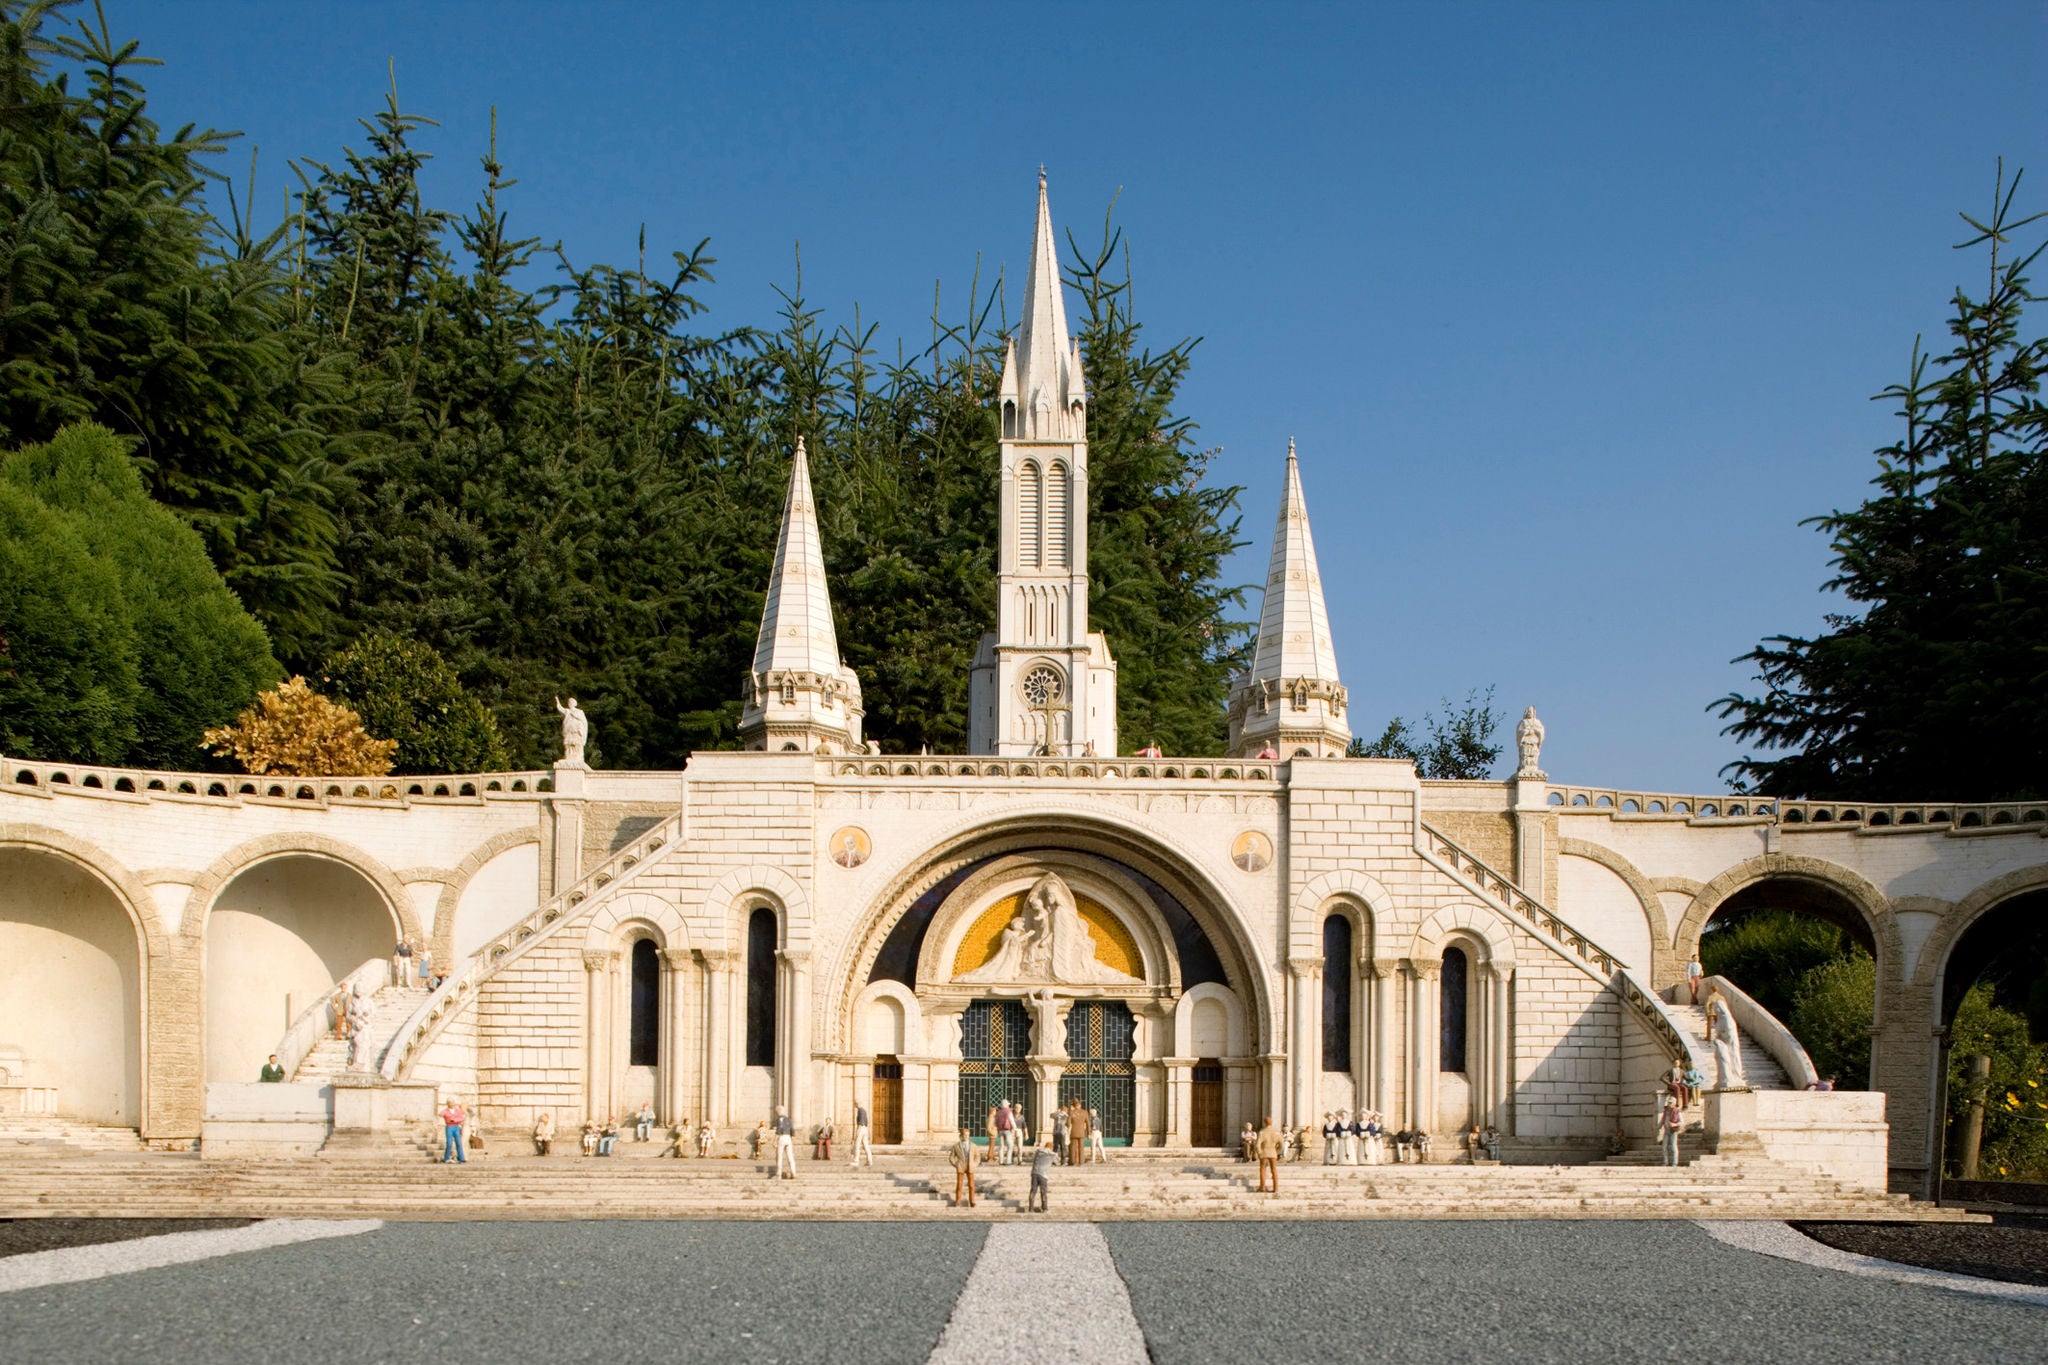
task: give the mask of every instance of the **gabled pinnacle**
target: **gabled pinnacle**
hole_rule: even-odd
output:
[[[790,482],[753,661],[754,674],[791,670],[832,677],[841,669],[804,440],[799,436],[794,454]]]
[[[1278,514],[1250,679],[1284,688],[1300,680],[1338,682],[1338,672],[1294,444],[1290,437],[1283,497]]]

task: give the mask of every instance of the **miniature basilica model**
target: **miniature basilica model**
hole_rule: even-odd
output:
[[[1289,447],[1254,655],[1230,691],[1227,757],[1163,756],[1118,731],[1116,642],[1089,628],[1088,395],[1083,356],[1068,330],[1042,178],[1022,318],[1002,370],[997,627],[972,659],[970,753],[888,756],[862,740],[862,684],[840,656],[806,455],[798,444],[742,716],[743,751],[697,753],[682,772],[591,771],[581,759],[588,722],[564,704],[565,758],[550,771],[418,778],[251,778],[5,760],[0,772],[0,1114],[63,1114],[204,1152],[307,1151],[385,1141],[452,1096],[478,1107],[484,1127],[526,1128],[544,1111],[564,1130],[651,1102],[665,1123],[748,1129],[782,1105],[803,1126],[869,1106],[879,1143],[934,1143],[1008,1098],[1033,1126],[1073,1097],[1098,1112],[1111,1146],[1217,1149],[1264,1116],[1301,1126],[1341,1108],[1435,1134],[1434,1160],[1462,1159],[1472,1128],[1496,1128],[1506,1161],[1587,1161],[1651,1141],[1662,1076],[1677,1060],[1716,1072],[1684,968],[1714,914],[1769,902],[1847,924],[1874,949],[1880,980],[1869,1091],[1809,1092],[1813,1066],[1785,1028],[1730,983],[1719,983],[1749,1046],[1694,1113],[1708,1144],[1761,1150],[1847,1180],[1918,1188],[1932,1160],[1945,974],[1955,945],[1984,913],[2048,882],[2040,810],[1931,804],[1871,807],[1555,785],[1539,768],[1542,727],[1531,710],[1517,728],[1519,769],[1506,781],[1422,782],[1408,762],[1343,758],[1351,732],[1298,463]],[[352,1065],[326,1027],[337,986],[370,999],[370,1036]],[[406,937],[447,973],[438,989],[392,982],[392,947]],[[292,1081],[252,1086],[273,1051]]]

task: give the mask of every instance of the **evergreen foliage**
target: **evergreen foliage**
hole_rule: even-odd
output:
[[[1420,732],[1403,717],[1394,716],[1375,740],[1355,736],[1347,747],[1346,756],[1403,759],[1414,762],[1421,777],[1438,780],[1482,780],[1490,778],[1505,746],[1494,738],[1505,718],[1493,709],[1494,686],[1470,690],[1462,702],[1454,704],[1446,697],[1422,719]]]
[[[198,766],[201,733],[230,719],[256,691],[280,676],[263,629],[225,585],[196,533],[166,508],[150,499],[122,441],[98,424],[65,427],[49,444],[16,452],[0,463],[0,479],[39,501],[45,510],[68,523],[78,546],[92,559],[92,579],[111,573],[118,626],[109,627],[98,610],[72,618],[77,639],[57,649],[97,655],[106,671],[89,702],[61,726],[105,735],[98,743],[79,733],[24,734],[7,750],[39,757],[97,757],[100,761],[179,769]],[[54,590],[69,574],[60,561],[46,570]],[[111,753],[105,746],[117,733],[128,739]],[[118,650],[118,665],[106,660]]]
[[[705,327],[713,259],[706,244],[626,266],[584,263],[511,227],[512,179],[491,138],[475,204],[460,213],[428,203],[419,185],[434,125],[390,94],[340,156],[297,162],[295,206],[277,229],[258,236],[246,200],[208,178],[231,134],[189,128],[165,135],[150,118],[140,77],[149,60],[111,37],[102,18],[71,25],[67,4],[0,3],[0,436],[43,441],[67,420],[91,417],[128,439],[152,494],[190,521],[289,669],[313,674],[352,642],[377,632],[423,643],[493,713],[510,762],[537,767],[556,752],[552,695],[579,695],[593,720],[592,760],[623,767],[678,766],[693,748],[732,746],[794,440],[808,437],[844,654],[863,678],[869,735],[891,750],[964,747],[970,659],[994,618],[997,434],[991,403],[1005,333],[1001,280],[934,314],[929,345],[878,358],[872,322],[829,326],[803,297],[801,269],[770,329]],[[1121,729],[1183,752],[1220,752],[1226,683],[1245,635],[1220,563],[1236,542],[1235,490],[1204,485],[1209,458],[1176,402],[1195,343],[1150,349],[1131,306],[1128,254],[1110,223],[1097,251],[1070,246],[1069,278],[1088,305],[1080,336],[1090,383],[1093,614],[1121,664]]]
[[[508,762],[492,713],[464,688],[451,665],[428,645],[386,633],[374,633],[364,636],[328,662],[321,680],[329,696],[355,710],[369,734],[397,742],[392,772],[404,774],[503,771]]]
[[[1781,796],[1868,800],[1911,794],[1985,800],[2039,797],[2048,778],[2048,710],[2038,703],[2048,664],[2048,410],[2039,393],[2048,337],[2024,333],[2022,311],[2034,298],[2026,276],[2044,246],[2016,246],[2014,235],[2048,215],[2014,217],[2019,175],[2007,185],[2001,167],[1989,218],[1962,217],[1975,234],[1960,247],[1985,247],[1990,276],[1982,299],[1957,289],[1948,325],[1949,349],[1930,361],[1916,339],[1906,380],[1878,396],[1899,403],[1900,439],[1878,451],[1877,493],[1859,507],[1812,520],[1831,537],[1836,575],[1825,585],[1861,606],[1860,614],[1830,614],[1825,632],[1812,638],[1773,636],[1737,661],[1756,665],[1761,695],[1730,694],[1710,707],[1732,722],[1724,732],[1783,756],[1743,758],[1728,770],[1755,791]]]
[[[218,755],[234,759],[249,773],[263,775],[382,775],[390,772],[398,742],[374,738],[365,731],[357,712],[314,691],[302,676],[295,675],[274,689],[261,693],[230,725],[208,730],[203,742]]]

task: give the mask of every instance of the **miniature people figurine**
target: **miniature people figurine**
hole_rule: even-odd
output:
[[[700,1158],[710,1158],[716,1137],[715,1128],[707,1118],[698,1130],[697,1135],[697,1153]]]
[[[420,984],[429,988],[434,977],[434,961],[431,949],[423,947],[419,955],[418,970],[418,976]]]
[[[1088,1146],[1088,1158],[1091,1164],[1106,1164],[1106,1152],[1097,1110],[1087,1110]]]
[[[1055,1111],[1052,1135],[1055,1152],[1062,1164],[1067,1164],[1066,1157],[1069,1135],[1070,1113],[1067,1107],[1063,1106]]]
[[[1292,1160],[1297,1163],[1305,1161],[1314,1133],[1313,1127],[1306,1122],[1299,1126],[1294,1135],[1292,1154]]]
[[[963,1193],[968,1207],[975,1207],[974,1167],[976,1163],[976,1149],[968,1129],[962,1127],[958,1132],[958,1141],[948,1149],[948,1159],[956,1174],[956,1182],[953,1200],[953,1207],[960,1207]]]
[[[1711,994],[1707,1007],[1708,1034],[1714,1053],[1716,1069],[1715,1089],[1720,1090],[1746,1088],[1746,1079],[1741,1059],[1740,1036],[1725,997],[1717,990]]]
[[[1704,1074],[1696,1065],[1688,1064],[1683,1074],[1683,1079],[1686,1089],[1685,1102],[1687,1106],[1697,1102],[1700,1093],[1704,1088],[1705,1079]]]
[[[636,1142],[648,1142],[655,1120],[655,1115],[651,1102],[643,1101],[635,1117]]]
[[[1490,1124],[1480,1130],[1480,1144],[1489,1160],[1496,1162],[1500,1161],[1500,1148],[1501,1134],[1497,1127]]]
[[[1277,760],[1279,756],[1276,748],[1269,742],[1262,746],[1255,756],[1256,760]]]
[[[412,962],[414,951],[409,939],[401,938],[395,946],[392,957],[393,969],[393,984],[402,989],[410,984]]]
[[[1239,1153],[1239,1161],[1249,1162],[1255,1159],[1256,1132],[1251,1122],[1247,1119],[1240,1134]]]
[[[854,1117],[855,1133],[852,1149],[852,1167],[858,1168],[864,1153],[869,1166],[873,1167],[873,1155],[870,1138],[871,1134],[870,1116],[866,1107],[856,1099]]]
[[[1525,710],[1523,718],[1517,724],[1515,733],[1520,760],[1516,778],[1541,780],[1547,776],[1537,766],[1546,729],[1537,717],[1535,708],[1531,706]]]
[[[579,706],[576,698],[572,696],[565,707],[558,696],[555,700],[556,709],[563,715],[561,730],[563,746],[562,764],[566,766],[584,766],[584,753],[589,731],[588,718]]]
[[[1679,1164],[1679,1142],[1684,1123],[1683,1112],[1672,1098],[1667,1098],[1659,1116],[1658,1126],[1663,1165],[1675,1167]]]
[[[608,1114],[599,1133],[597,1148],[597,1155],[601,1157],[610,1157],[614,1155],[614,1149],[619,1136],[619,1128],[614,1117]]]
[[[833,1120],[829,1116],[817,1129],[814,1159],[829,1162],[832,1158],[831,1148],[835,1133]]]
[[[451,1102],[440,1110],[439,1116],[444,1126],[444,1150],[441,1160],[444,1165],[451,1161],[458,1163],[466,1163],[463,1144],[463,1130],[468,1116],[458,1099]]]
[[[1627,1135],[1621,1121],[1617,1119],[1616,1127],[1609,1137],[1608,1144],[1608,1151],[1610,1156],[1621,1156],[1627,1151]]]
[[[1321,1132],[1323,1143],[1323,1165],[1337,1165],[1340,1157],[1337,1141],[1334,1114],[1326,1111],[1323,1116]]]
[[[536,1148],[536,1154],[543,1157],[550,1156],[556,1127],[550,1113],[539,1114],[533,1133],[533,1137]]]
[[[1697,948],[1686,963],[1685,975],[1691,1004],[1699,1005],[1699,991],[1703,980],[1704,970]]]
[[[1268,1192],[1277,1195],[1277,1168],[1285,1139],[1269,1115],[1256,1137],[1255,1148],[1259,1177],[1258,1192]]]
[[[1015,1122],[1008,1099],[1004,1097],[990,1112],[989,1132],[990,1136],[990,1151],[1002,1165],[1011,1165],[1010,1136],[1014,1130]]]
[[[1034,1151],[1030,1165],[1030,1180],[1026,1212],[1034,1211],[1045,1212],[1049,1210],[1049,1177],[1055,1163],[1055,1156],[1049,1141]]]
[[[286,1079],[284,1070],[279,1063],[278,1054],[270,1054],[267,1062],[260,1071],[259,1082],[264,1083],[281,1083]]]
[[[776,1176],[794,1180],[796,1176],[793,1149],[794,1126],[788,1115],[786,1108],[778,1106],[775,1112],[776,1116],[774,1128],[776,1155]]]

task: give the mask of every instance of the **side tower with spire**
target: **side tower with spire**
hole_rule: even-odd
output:
[[[791,477],[752,666],[744,682],[744,706],[739,731],[744,749],[777,752],[847,752],[860,750],[863,709],[858,677],[839,656],[805,446],[800,436],[795,449]]]
[[[1340,682],[1293,439],[1289,441],[1285,478],[1252,664],[1234,680],[1229,703],[1229,753],[1250,758],[1269,748],[1279,757],[1342,757],[1350,740],[1346,690]]]
[[[1116,668],[1103,635],[1088,629],[1086,393],[1079,344],[1069,337],[1044,174],[1041,168],[1034,240],[1027,267],[1022,322],[1006,353],[1000,389],[1001,455],[998,627],[982,640],[971,675],[969,750],[987,755],[1117,753]]]

